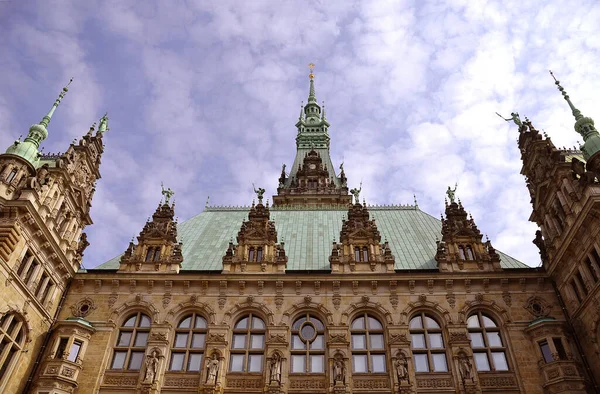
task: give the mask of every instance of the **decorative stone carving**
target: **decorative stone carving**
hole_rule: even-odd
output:
[[[97,308],[95,302],[90,297],[85,297],[77,302],[77,303],[71,306],[71,310],[72,316],[84,318],[85,317]]]
[[[335,385],[339,384],[344,385],[346,380],[346,368],[343,356],[341,353],[337,353],[334,357],[332,368],[333,381]]]
[[[536,318],[546,317],[550,314],[551,306],[548,302],[541,298],[537,296],[533,296],[528,299],[524,308]]]
[[[217,353],[213,353],[212,357],[207,360],[206,365],[207,376],[206,380],[206,384],[216,384],[217,379],[219,370],[220,362],[219,358]],[[224,341],[224,335],[223,338]]]
[[[405,354],[400,351],[397,355],[396,359],[394,363],[394,368],[399,384],[402,384],[403,382],[410,383],[408,367],[408,361]]]
[[[269,361],[269,384],[274,384],[280,385],[281,383],[282,359],[282,357],[279,352],[274,352],[271,357]]]
[[[460,377],[463,382],[468,381],[473,381],[473,373],[472,364],[466,352],[461,352],[458,356],[458,361]]]
[[[153,350],[151,354],[147,355],[145,360],[144,367],[144,377],[143,382],[152,384],[155,380],[158,369],[159,358],[159,354],[157,350]]]

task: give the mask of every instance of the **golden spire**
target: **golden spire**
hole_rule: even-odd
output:
[[[313,68],[314,70],[315,64],[313,63],[309,63],[308,68],[309,66],[310,72],[309,77],[312,81],[314,79]]]

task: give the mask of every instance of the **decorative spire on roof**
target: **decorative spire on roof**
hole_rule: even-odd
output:
[[[20,156],[31,163],[32,165],[37,166],[41,154],[38,150],[40,143],[48,137],[47,127],[51,120],[56,109],[68,91],[68,87],[72,83],[73,79],[72,77],[69,82],[62,90],[49,111],[38,124],[35,124],[30,127],[28,135],[23,142],[16,141],[7,149],[6,153]]]
[[[308,103],[315,103],[317,102],[314,84],[314,77],[313,70],[315,66],[313,63],[309,63],[310,75],[309,73],[310,85],[308,100]]]
[[[584,158],[587,160],[600,151],[600,135],[595,128],[593,119],[582,115],[581,111],[575,107],[565,89],[560,85],[560,81],[555,77],[554,73],[550,70],[550,73],[553,78],[558,89],[561,93],[568,104],[576,121],[574,127],[575,130],[583,137],[584,143],[581,148]],[[598,167],[594,162],[591,167]]]

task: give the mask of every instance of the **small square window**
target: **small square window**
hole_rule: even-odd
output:
[[[477,371],[490,371],[490,366],[488,358],[487,353],[474,353],[474,358],[476,366]]]
[[[448,371],[447,364],[446,355],[442,353],[437,353],[439,354],[432,354],[433,364],[435,373],[436,372],[446,372]]]
[[[358,335],[359,334],[354,334],[351,336],[352,342],[352,349],[366,349],[366,336],[362,334]]]
[[[372,372],[377,373],[386,372],[386,364],[385,355],[381,354],[371,355],[372,368]]]
[[[295,373],[302,373],[306,372],[306,356],[304,355],[293,355],[291,356],[292,366],[292,372]]]
[[[184,354],[182,353],[172,353],[171,358],[171,360],[169,368],[171,371],[179,371],[183,370]]]
[[[188,371],[198,371],[201,369],[202,357],[203,357],[202,353],[192,353],[189,355],[188,362]]]
[[[311,355],[310,358],[311,363],[310,368],[310,372],[313,373],[323,373],[324,371],[324,356],[322,355]]]
[[[411,338],[412,348],[415,349],[424,349],[425,347],[425,341],[424,334],[411,334]]]
[[[230,360],[230,371],[235,372],[243,372],[244,370],[244,355],[238,354],[232,354]]]
[[[415,365],[415,372],[429,372],[428,358],[426,354],[416,354],[414,355]]]
[[[111,363],[111,368],[114,369],[123,369],[126,356],[127,352],[121,351],[115,351],[112,364]]]
[[[263,361],[263,355],[261,354],[251,354],[249,357],[249,372],[260,372],[262,371]]]
[[[483,334],[479,332],[471,332],[469,334],[471,341],[471,346],[474,348],[481,348],[485,347],[484,341],[483,338]]]
[[[144,357],[144,352],[131,352],[128,369],[131,370],[138,370],[141,368],[143,359]]]
[[[367,368],[367,356],[363,354],[359,354],[361,355],[353,355],[353,371],[357,373],[365,373],[368,371]]]
[[[508,369],[508,365],[506,357],[504,352],[492,352],[492,357],[494,365],[496,371],[507,371]]]

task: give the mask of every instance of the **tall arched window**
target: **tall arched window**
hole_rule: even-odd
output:
[[[265,331],[266,327],[264,321],[258,317],[251,314],[238,320],[234,327],[231,349],[230,364],[230,372],[262,372],[264,355],[265,337]]]
[[[442,329],[437,320],[422,312],[414,316],[410,321],[409,328],[411,336],[411,347],[413,355],[415,367],[415,372],[447,372],[448,370],[445,348]]]
[[[139,370],[142,364],[151,324],[151,319],[145,314],[139,312],[130,316],[120,327],[114,351],[111,367],[113,369]]]
[[[25,338],[25,328],[21,319],[14,314],[5,314],[0,321],[0,388],[2,386],[5,376],[7,380],[10,375],[9,371],[16,363],[18,358],[18,354],[22,349]]]
[[[254,247],[250,247],[252,248],[249,248],[248,257],[248,261],[250,262],[254,261],[255,254],[255,250]]]
[[[6,179],[6,183],[11,183],[14,179],[17,173],[17,169],[13,169],[9,174]]]
[[[292,326],[291,373],[325,373],[324,356],[325,349],[324,332],[324,324],[319,320],[308,313],[296,319]]]
[[[358,373],[379,373],[386,372],[386,363],[383,326],[378,320],[365,313],[354,319],[351,325],[351,338],[352,354],[353,372]]]
[[[500,329],[492,318],[485,314],[480,312],[476,312],[468,318],[467,324],[476,367],[478,371],[506,371],[509,369],[506,355],[506,347],[501,335]]]
[[[466,259],[469,260],[474,260],[474,254],[472,249],[471,246],[467,245],[465,249],[466,253]]]
[[[463,246],[458,246],[459,258],[459,259],[464,260],[465,260],[465,250]]]
[[[205,345],[207,329],[207,321],[201,316],[194,313],[183,318],[177,326],[171,352],[171,356],[169,370],[174,371],[200,371]]]

